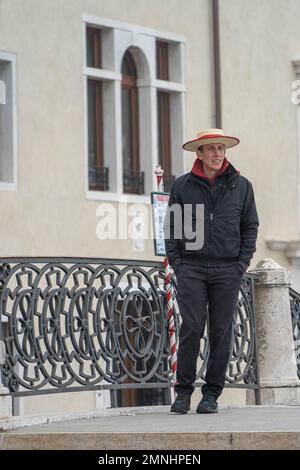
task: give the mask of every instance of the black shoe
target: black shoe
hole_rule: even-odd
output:
[[[191,397],[192,396],[188,395],[179,394],[176,398],[174,402],[171,407],[170,411],[173,412],[183,414],[187,414],[187,413],[190,409],[190,403]]]
[[[196,412],[199,413],[218,413],[218,406],[217,402],[214,397],[210,396],[203,396],[197,407]]]

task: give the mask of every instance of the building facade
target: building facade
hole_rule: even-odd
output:
[[[152,238],[150,192],[156,189],[155,166],[160,163],[165,171],[166,190],[176,177],[190,170],[195,157],[184,153],[181,146],[185,140],[193,138],[199,129],[222,126],[227,133],[240,137],[241,144],[227,153],[228,159],[253,183],[260,220],[259,240],[251,268],[262,258],[271,258],[291,270],[294,289],[300,289],[300,182],[300,31],[298,25],[300,6],[298,0],[191,0],[187,1],[105,0],[0,0],[0,162],[1,256],[74,256],[155,260]],[[40,397],[41,409],[68,409],[94,408],[98,398],[90,392],[84,403],[80,397],[50,398]],[[22,413],[36,411],[36,397],[19,402]],[[234,402],[243,402],[244,395],[235,395]]]

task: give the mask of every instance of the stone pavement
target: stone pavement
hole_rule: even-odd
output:
[[[234,408],[221,408],[219,413],[214,415],[197,415],[193,409],[188,415],[171,414],[168,406],[143,408],[131,408],[112,410],[112,414],[108,414],[92,418],[67,421],[61,421],[59,417],[53,417],[53,423],[28,426],[0,433],[0,449],[59,449],[117,450],[131,449],[148,450],[172,449],[176,450],[195,449],[300,449],[300,406],[253,406]]]

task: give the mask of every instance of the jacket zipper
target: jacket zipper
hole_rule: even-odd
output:
[[[209,260],[209,256],[211,237],[211,225],[213,221],[214,217],[214,211],[216,207],[217,203],[220,199],[222,195],[219,193],[217,196],[217,198],[214,202],[214,187],[211,187],[210,195],[211,195],[212,208],[212,212],[210,212],[209,221],[210,219],[209,230],[209,236],[207,254],[208,252],[208,258]],[[236,176],[235,174],[234,177],[230,179],[230,180],[227,184],[225,189],[223,193],[223,196],[228,189],[233,179],[234,180]]]
[[[216,207],[216,205],[219,200],[221,195],[219,193],[217,198],[214,202],[213,194],[214,196],[214,187],[211,187],[209,191],[211,199],[211,210],[209,214],[209,238],[207,246],[207,256],[209,260],[210,245],[211,239],[211,225],[213,221],[214,217],[214,211]],[[224,194],[228,189],[231,183],[238,175],[234,175],[227,184],[224,192],[223,195],[224,197]]]

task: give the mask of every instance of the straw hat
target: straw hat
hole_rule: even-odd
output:
[[[221,129],[206,129],[197,133],[197,138],[193,140],[187,142],[183,145],[183,149],[188,151],[195,152],[199,149],[200,146],[209,144],[214,143],[221,143],[225,145],[225,148],[230,148],[240,143],[239,139],[235,137],[224,135],[224,131]]]

